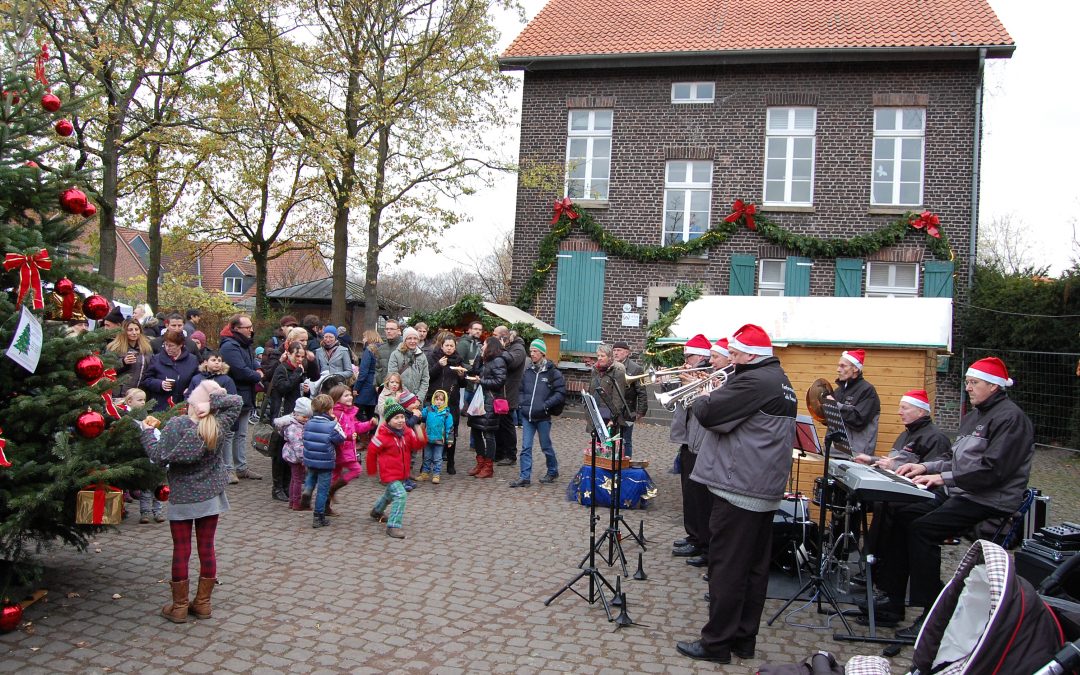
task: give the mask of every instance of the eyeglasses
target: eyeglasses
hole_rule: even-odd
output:
[[[237,326],[237,329],[244,330],[249,330],[253,329],[253,325],[240,325],[242,326]]]

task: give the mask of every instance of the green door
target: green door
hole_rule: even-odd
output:
[[[594,352],[601,342],[606,256],[603,252],[573,251],[560,251],[557,255],[558,262],[555,313],[555,326],[565,334],[561,338],[561,351],[566,352]]]

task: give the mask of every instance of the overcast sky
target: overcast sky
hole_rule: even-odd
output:
[[[988,0],[1018,45],[1013,58],[990,61],[986,73],[980,222],[986,223],[1000,216],[1011,215],[1029,229],[1036,263],[1051,265],[1055,273],[1068,266],[1080,253],[1072,248],[1072,226],[1080,216],[1080,173],[1075,169],[1080,152],[1080,89],[1068,83],[1077,56],[1072,44],[1080,13],[1078,0]],[[494,238],[491,234],[513,229],[516,179],[513,175],[503,177],[494,188],[482,190],[460,203],[463,212],[474,214],[472,221],[458,226],[445,235],[442,255],[428,252],[410,256],[410,267],[430,273],[449,270],[456,264],[485,254]],[[523,28],[509,12],[499,17],[498,25],[502,31],[501,52]],[[546,0],[522,0],[529,20],[544,6]],[[506,134],[506,148],[516,157],[519,133],[516,127]],[[512,100],[520,108],[520,88]]]

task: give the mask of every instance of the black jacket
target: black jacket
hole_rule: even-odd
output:
[[[949,459],[951,455],[951,444],[947,436],[935,426],[930,415],[921,417],[905,427],[905,431],[898,436],[888,456],[897,462],[896,466],[905,463],[917,463],[942,459]]]
[[[628,408],[635,413],[639,419],[647,413],[648,405],[648,393],[642,379],[627,380],[624,394]],[[640,375],[644,373],[644,368],[638,363],[628,358],[624,363],[625,373],[627,377],[635,375]]]
[[[550,411],[565,402],[565,382],[561,373],[551,360],[545,359],[539,364],[530,362],[524,371],[520,393],[519,412],[531,422],[551,419]]]
[[[494,414],[493,402],[495,398],[506,398],[506,392],[507,370],[505,357],[500,355],[487,362],[482,362],[482,356],[478,356],[473,366],[472,374],[479,375],[484,396],[485,414],[481,416],[469,416],[467,425],[480,431],[491,432],[495,431],[499,425],[499,416]]]
[[[515,338],[513,342],[507,346],[503,356],[507,366],[506,397],[511,408],[517,408],[519,401],[520,389],[524,371],[528,358],[527,350],[522,338]]]
[[[274,419],[282,415],[287,415],[292,412],[296,401],[302,395],[301,386],[305,378],[305,369],[301,367],[293,368],[289,365],[282,363],[276,367],[271,385],[269,400],[269,407],[267,417]]]
[[[447,358],[447,367],[442,367],[439,362],[444,355],[441,349],[429,355],[428,361],[429,369],[429,379],[428,400],[429,402],[435,391],[442,390],[446,392],[449,397],[447,403],[451,408],[458,402],[459,392],[464,376],[460,371],[455,371],[451,367],[461,367],[463,363],[460,355],[455,352]]]
[[[875,388],[860,375],[856,378],[842,382],[837,381],[838,387],[832,394],[837,403],[849,437],[852,454],[864,453],[872,456],[875,451],[880,413],[880,400]]]

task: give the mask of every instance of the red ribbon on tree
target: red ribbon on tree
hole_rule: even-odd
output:
[[[745,218],[745,224],[748,229],[752,231],[756,230],[756,224],[753,216],[757,213],[756,205],[752,202],[748,204],[743,202],[741,199],[736,199],[733,203],[732,208],[733,212],[725,218],[725,222],[731,223],[735,223]]]
[[[6,440],[0,437],[0,467],[10,467],[11,465],[10,461],[5,457],[4,450],[6,446]],[[0,434],[3,434],[2,428],[0,428]]]
[[[573,205],[571,199],[567,197],[560,200],[555,200],[553,209],[554,209],[553,217],[551,223],[552,225],[557,224],[564,214],[571,220],[576,220],[580,215],[573,209]]]
[[[110,391],[106,391],[101,394],[104,404],[107,413],[115,419],[120,419],[121,416],[115,404]],[[115,369],[108,369],[103,372],[102,376],[90,383],[90,386],[94,386],[103,380],[115,381],[117,377]]]
[[[34,74],[34,79],[38,81],[48,90],[49,84],[45,72],[46,65],[50,57],[47,43],[42,43],[41,50],[37,56],[35,61]]]
[[[916,229],[925,229],[928,235],[935,238],[941,238],[939,227],[940,223],[940,217],[928,210],[916,216],[912,216],[909,222],[912,227]]]
[[[34,294],[33,299],[33,309],[44,309],[44,302],[40,270],[50,270],[52,262],[47,250],[43,248],[37,253],[29,256],[15,253],[7,253],[3,265],[5,271],[10,271],[16,268],[20,268],[20,282],[18,294],[17,305],[21,305],[26,294],[32,289]]]

